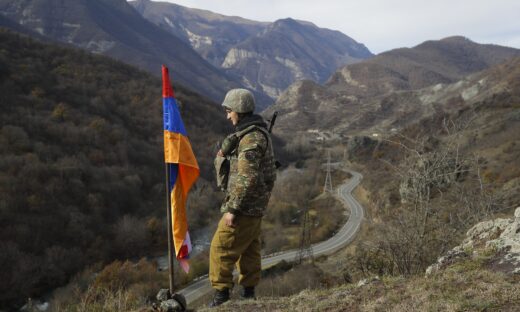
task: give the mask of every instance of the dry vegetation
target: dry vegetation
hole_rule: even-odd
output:
[[[314,145],[303,139],[277,147],[281,162],[288,164],[290,159],[298,159],[296,164],[279,171],[277,182],[263,224],[262,240],[264,245],[262,253],[266,254],[299,247],[301,226],[300,225],[304,209],[310,209],[313,242],[321,241],[331,236],[345,220],[345,207],[331,194],[322,194],[324,181],[324,158],[323,151],[318,152]],[[91,267],[80,274],[66,287],[55,292],[52,304],[64,311],[116,311],[118,305],[126,309],[143,308],[150,305],[153,300],[154,291],[167,287],[167,273],[156,273],[153,280],[145,278],[154,270],[154,261],[148,262],[142,260],[137,263],[117,261],[103,268],[99,266]],[[285,295],[293,294],[308,287],[319,288],[326,284],[332,284],[331,279],[318,267],[313,266],[302,268],[292,268],[284,275],[285,269],[273,274],[267,272],[258,293]],[[162,232],[160,220],[152,217],[143,225],[132,216],[125,216],[116,225],[120,240],[116,246],[120,246],[122,251],[132,252],[132,246],[147,245],[139,233],[144,231],[148,241],[166,245],[165,236]],[[214,208],[215,203],[221,203],[221,194],[207,191],[213,188],[206,182],[202,180],[190,194],[189,201],[190,208],[189,213],[190,223],[202,226],[210,220],[218,220],[218,209]],[[183,285],[208,272],[208,253],[204,252],[190,259],[191,272],[187,275],[179,270],[175,274],[177,287],[182,288]],[[340,170],[334,170],[332,176],[335,186],[347,177],[346,173]],[[108,287],[100,282],[100,276],[104,276],[107,283],[112,279],[116,283]],[[342,157],[342,151],[333,150],[333,160]],[[314,272],[305,278],[303,272]],[[88,302],[88,308],[78,303]],[[128,274],[128,279],[121,280],[124,274]],[[293,280],[302,277],[306,282]],[[296,156],[303,155],[302,159]],[[136,293],[136,289],[142,292]]]
[[[464,149],[461,143],[461,134],[470,124],[456,124],[445,119],[440,121],[438,136],[424,135],[416,132],[416,137],[398,136],[381,143],[371,155],[377,159],[368,162],[371,169],[385,167],[390,169],[392,180],[382,177],[380,181],[372,175],[368,180],[371,189],[375,189],[383,183],[389,183],[383,191],[373,192],[379,203],[378,219],[385,221],[372,224],[371,236],[359,244],[350,270],[358,270],[367,275],[374,274],[407,275],[420,273],[438,257],[457,243],[465,230],[481,219],[508,208],[506,199],[513,194],[496,188],[494,184],[486,182],[482,175],[482,159]]]
[[[74,277],[68,285],[54,291],[50,302],[52,311],[75,311],[79,312],[100,311],[127,311],[150,308],[159,289],[168,288],[169,280],[167,271],[159,271],[156,262],[144,259],[137,261],[116,261],[104,267],[98,266],[90,267]],[[179,267],[175,266],[175,283],[177,290],[195,278],[208,273],[208,253],[204,252],[190,259],[190,274],[184,274]]]
[[[38,42],[0,29],[0,174],[0,309],[19,307],[29,297],[37,297],[56,287],[64,285],[77,273],[98,262],[107,264],[117,259],[137,258],[165,250],[166,224],[164,216],[164,168],[162,152],[161,80],[136,69],[107,58]],[[212,211],[218,211],[215,188],[205,186],[211,178],[212,146],[225,131],[225,117],[215,104],[181,87],[176,86],[177,96],[183,104],[182,113],[203,174],[191,202],[192,212],[199,215],[191,228],[202,227],[209,223]]]
[[[91,270],[86,270],[82,274],[77,276],[71,284],[55,292],[51,307],[53,311],[128,311],[144,305],[152,298],[153,298],[160,287],[168,284],[168,279],[167,275],[158,271],[156,266],[143,259],[136,263],[116,261],[105,267],[98,273]]]
[[[283,161],[288,164],[290,160],[296,160],[293,166],[286,168],[278,173],[277,179],[263,224],[262,240],[264,244],[263,253],[268,254],[298,247],[301,234],[301,224],[305,209],[309,209],[310,222],[312,227],[311,242],[319,242],[331,236],[345,220],[346,210],[342,203],[331,194],[323,193],[323,188],[325,180],[325,164],[327,160],[325,150],[318,150],[319,145],[304,138],[299,138],[278,149]],[[333,170],[332,177],[335,186],[343,182],[346,177],[345,172],[340,169]],[[338,155],[333,152],[333,159],[338,159]]]
[[[290,297],[280,298],[265,296],[256,301],[233,301],[213,311],[344,311],[420,311],[516,311],[520,303],[520,280],[518,276],[509,276],[489,270],[487,266],[489,260],[494,257],[491,252],[477,259],[469,260],[456,264],[441,273],[430,277],[416,276],[408,278],[387,276],[373,281],[363,286],[348,284],[328,289],[306,290]]]

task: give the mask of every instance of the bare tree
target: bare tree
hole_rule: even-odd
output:
[[[411,274],[421,272],[439,256],[453,245],[460,234],[471,225],[503,208],[503,195],[493,191],[490,185],[486,185],[481,178],[481,164],[478,156],[464,153],[461,148],[463,132],[472,120],[467,120],[461,124],[445,119],[442,123],[441,135],[419,136],[415,138],[401,136],[396,140],[388,142],[400,148],[404,154],[403,159],[397,164],[386,162],[395,172],[399,180],[399,191],[401,198],[401,205],[384,226],[379,227],[377,237],[370,253],[379,258],[375,263],[361,264],[364,269],[371,266],[388,265],[392,268],[377,268],[388,273]]]

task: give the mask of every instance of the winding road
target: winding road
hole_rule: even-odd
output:
[[[337,190],[339,198],[349,207],[351,212],[348,220],[334,236],[325,241],[312,245],[313,254],[316,256],[328,254],[331,254],[349,244],[355,237],[360,228],[361,223],[364,217],[364,212],[363,208],[353,197],[351,193],[360,182],[363,176],[359,173],[354,171],[348,171],[352,174],[352,178],[348,180],[345,184],[340,185]],[[207,277],[193,283],[178,292],[185,297],[188,304],[209,293],[212,289]],[[289,261],[293,261],[298,250],[290,250],[274,255],[265,256],[262,260],[262,268],[267,268],[283,260]]]

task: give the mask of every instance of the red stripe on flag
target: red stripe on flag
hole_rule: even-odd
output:
[[[163,92],[163,97],[175,97],[173,89],[171,86],[170,82],[168,69],[166,66],[162,65],[162,72]]]
[[[187,245],[183,245],[179,251],[177,257],[178,259],[182,259],[187,257],[188,255],[188,247]]]

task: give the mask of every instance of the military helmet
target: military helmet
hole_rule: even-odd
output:
[[[243,89],[237,88],[239,89],[233,89],[229,91],[226,95],[222,104],[226,108],[237,113],[246,113],[253,112],[255,108],[255,100],[253,94],[249,90]]]

